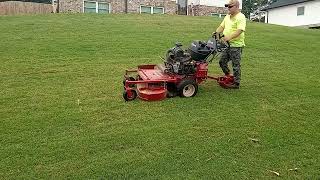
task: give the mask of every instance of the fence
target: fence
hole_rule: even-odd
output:
[[[52,4],[36,3],[30,2],[12,1],[6,1],[4,2],[0,2],[0,15],[7,15],[26,14],[42,14],[49,13],[53,12],[53,8]]]

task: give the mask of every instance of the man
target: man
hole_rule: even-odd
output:
[[[241,76],[240,63],[241,59],[242,49],[245,45],[244,41],[245,37],[246,20],[244,14],[241,13],[239,7],[239,0],[230,0],[228,4],[224,5],[228,8],[229,13],[225,17],[220,26],[216,29],[216,33],[223,33],[224,35],[223,41],[229,41],[230,45],[229,49],[222,53],[219,63],[222,70],[226,76],[230,76],[230,71],[228,67],[228,62],[232,60],[233,73],[234,79],[234,83],[227,85],[227,88],[239,89]]]

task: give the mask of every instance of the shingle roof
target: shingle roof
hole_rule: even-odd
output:
[[[267,10],[276,8],[290,5],[301,3],[309,1],[314,1],[312,0],[279,0],[275,2],[263,9],[261,10],[265,11]]]

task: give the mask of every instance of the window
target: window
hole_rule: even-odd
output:
[[[153,10],[153,14],[164,14],[164,8],[162,7],[154,7]]]
[[[89,13],[96,13],[96,2],[91,2],[85,1],[84,4],[84,12]]]
[[[302,7],[298,7],[297,10],[297,16],[304,15],[304,9],[305,9],[303,5]]]
[[[211,13],[211,16],[215,17],[219,17],[221,16],[217,13]]]
[[[84,8],[83,12],[88,13],[110,13],[110,7],[109,3],[104,2],[90,1],[84,1]]]
[[[224,18],[226,15],[226,14],[212,13],[211,12],[211,16],[220,18]]]
[[[98,13],[109,13],[109,4],[104,2],[98,2]]]
[[[142,6],[140,8],[140,13],[144,13],[151,14],[152,12],[152,7]]]
[[[226,15],[227,14],[220,14],[220,18],[224,18]]]
[[[164,14],[164,9],[163,7],[159,7],[145,6],[140,6],[140,13],[143,14],[141,13],[154,14]]]

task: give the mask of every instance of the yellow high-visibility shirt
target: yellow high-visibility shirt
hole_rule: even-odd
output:
[[[230,41],[230,46],[233,47],[244,47],[245,45],[244,38],[245,40],[245,33],[244,33],[246,26],[246,19],[244,15],[240,11],[239,13],[234,16],[235,17],[230,18],[230,14],[226,15],[220,26],[224,28],[223,33],[224,35],[228,36],[235,32],[239,29],[244,31],[236,38],[231,40]]]

